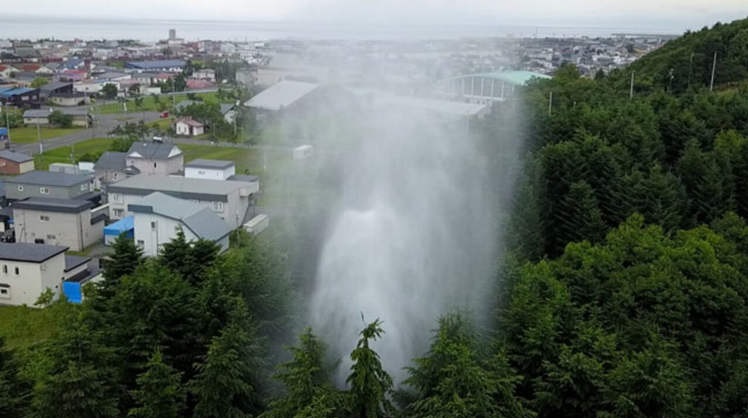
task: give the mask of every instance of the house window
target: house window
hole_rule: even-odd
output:
[[[20,274],[20,270],[19,267],[15,267],[14,270],[15,274],[18,275]]]
[[[23,185],[18,185],[17,188],[18,191],[22,191],[24,190]]]
[[[48,240],[55,240],[56,238],[56,236],[54,235],[48,234],[47,237]]]
[[[0,298],[8,299],[11,297],[10,292],[10,287],[9,285],[4,283],[0,283]]]
[[[121,218],[123,215],[124,210],[122,209],[114,209],[113,214],[114,212],[114,217],[119,218]]]
[[[81,184],[80,189],[82,191],[86,191],[88,188],[88,184]]]
[[[40,215],[40,221],[45,222],[49,221],[50,220],[49,216],[44,215]]]
[[[142,240],[137,240],[137,245],[138,247],[143,248],[144,246],[144,241]]]
[[[150,226],[151,224],[151,229],[156,229],[157,224],[156,221],[151,221]]]
[[[8,273],[8,267],[7,265],[3,265],[3,273],[6,274]]]
[[[213,210],[216,211],[223,211],[224,207],[223,202],[217,201],[219,202],[213,202]]]
[[[40,187],[40,193],[43,194],[49,194],[49,188],[47,187]]]
[[[153,164],[154,169],[155,168],[157,167],[157,163],[155,161]]]

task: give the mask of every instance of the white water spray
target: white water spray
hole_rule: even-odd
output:
[[[486,155],[469,133],[467,119],[453,120],[437,114],[416,111],[412,108],[365,109],[360,145],[347,159],[340,213],[322,250],[310,310],[312,326],[329,344],[333,353],[343,359],[338,375],[340,382],[348,372],[347,354],[355,344],[358,331],[363,328],[362,313],[368,323],[378,317],[383,321],[385,336],[376,347],[386,367],[398,382],[404,375],[403,368],[426,349],[437,318],[446,311],[463,308],[479,316],[488,314],[495,269],[497,238],[495,192]]]

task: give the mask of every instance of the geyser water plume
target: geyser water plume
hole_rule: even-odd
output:
[[[343,359],[338,376],[339,383],[349,371],[348,354],[355,343],[359,330],[363,328],[362,314],[367,322],[381,318],[386,334],[376,347],[388,371],[399,381],[403,376],[403,368],[426,349],[437,318],[450,310],[463,309],[476,314],[481,321],[488,314],[497,253],[496,200],[497,192],[490,168],[490,155],[470,133],[467,119],[420,111],[415,108],[372,106],[363,110],[359,144],[347,157],[339,214],[321,253],[310,309],[310,318],[315,329],[329,344],[333,353]]]

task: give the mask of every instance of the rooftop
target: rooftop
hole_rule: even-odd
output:
[[[0,90],[0,97],[5,98],[9,98],[17,95],[21,95],[35,92],[38,89],[28,88],[4,88]]]
[[[84,264],[88,263],[91,259],[88,257],[77,256],[69,255],[65,255],[65,267],[64,271],[67,272],[72,270]]]
[[[224,169],[235,165],[234,161],[223,160],[199,159],[195,159],[185,164],[185,168],[188,167],[200,168],[219,169]]]
[[[14,184],[29,184],[49,186],[55,186],[68,187],[85,183],[90,181],[89,176],[85,175],[76,175],[57,172],[39,171],[32,171],[21,175],[7,178],[5,183]]]
[[[8,243],[0,242],[0,259],[4,260],[41,263],[53,257],[66,251],[69,247],[40,244],[20,243]]]
[[[282,80],[259,93],[246,102],[244,106],[261,109],[277,111],[289,106],[316,89],[320,86],[319,84],[296,81]]]
[[[34,160],[33,158],[26,154],[5,150],[0,151],[0,159],[4,159],[10,161],[21,163]]]
[[[78,213],[91,208],[95,205],[91,202],[86,200],[76,199],[46,198],[42,197],[32,197],[27,199],[15,202],[12,208],[23,209],[40,210],[52,212],[73,213]]]
[[[181,67],[185,66],[186,62],[182,60],[154,60],[150,61],[135,61],[127,62],[125,66],[128,68],[142,69],[149,70],[165,68],[172,68]]]
[[[108,151],[104,152],[96,162],[94,166],[94,170],[124,170],[126,166],[126,162],[125,158],[127,154],[123,152],[116,152]]]
[[[182,152],[177,146],[173,144],[154,142],[134,142],[127,153],[127,156],[135,158],[154,159],[162,160],[171,158],[180,155]]]
[[[136,203],[128,205],[128,210],[134,213],[152,213],[167,217],[181,222],[198,237],[215,241],[224,237],[231,232],[231,228],[219,217],[208,208],[192,202],[170,196],[159,192],[155,192],[145,197]]]
[[[112,192],[145,195],[158,191],[182,197],[208,197],[214,200],[226,201],[226,196],[242,188],[248,188],[250,193],[258,191],[258,184],[238,181],[219,181],[207,179],[188,178],[177,176],[146,175],[140,174],[113,184],[108,187],[108,192]]]

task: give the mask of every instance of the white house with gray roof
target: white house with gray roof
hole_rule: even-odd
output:
[[[259,182],[236,181],[230,180],[220,181],[176,176],[148,175],[140,174],[110,185],[107,189],[110,214],[110,219],[118,220],[130,214],[128,206],[135,203],[144,197],[154,192],[161,192],[170,196],[186,200],[211,210],[222,219],[233,229],[238,228],[252,217],[255,197],[259,190]]]
[[[0,243],[0,304],[9,305],[24,305],[33,306],[41,294],[47,289],[51,289],[54,293],[56,298],[60,294],[63,281],[70,279],[82,281],[90,275],[87,264],[89,258],[66,256],[65,252],[68,248],[64,246],[18,243]]]
[[[136,244],[142,248],[145,256],[156,256],[163,245],[174,239],[181,228],[187,241],[192,241],[202,239],[213,241],[221,247],[221,252],[229,248],[229,234],[233,229],[213,211],[199,204],[170,196],[159,192],[154,192],[136,202],[128,205],[128,211],[134,216],[134,237]]]
[[[62,173],[54,173],[46,171],[33,171],[14,177],[10,177],[5,180],[6,188],[6,198],[9,200],[20,200],[32,197],[41,197],[67,199],[87,199],[91,197],[92,190],[92,178],[87,175],[78,175]]]
[[[178,173],[182,171],[184,166],[184,156],[181,150],[174,144],[154,142],[135,142],[131,147],[127,153],[125,161],[126,166],[136,168],[141,174],[152,175],[165,175]]]
[[[139,170],[133,166],[128,167],[126,161],[127,153],[107,151],[101,155],[94,165],[96,180],[99,186],[113,183],[134,175],[139,174]]]
[[[192,178],[216,180],[227,180],[236,174],[235,165],[234,161],[222,160],[196,159],[187,163],[184,168],[184,176],[188,178]]]

